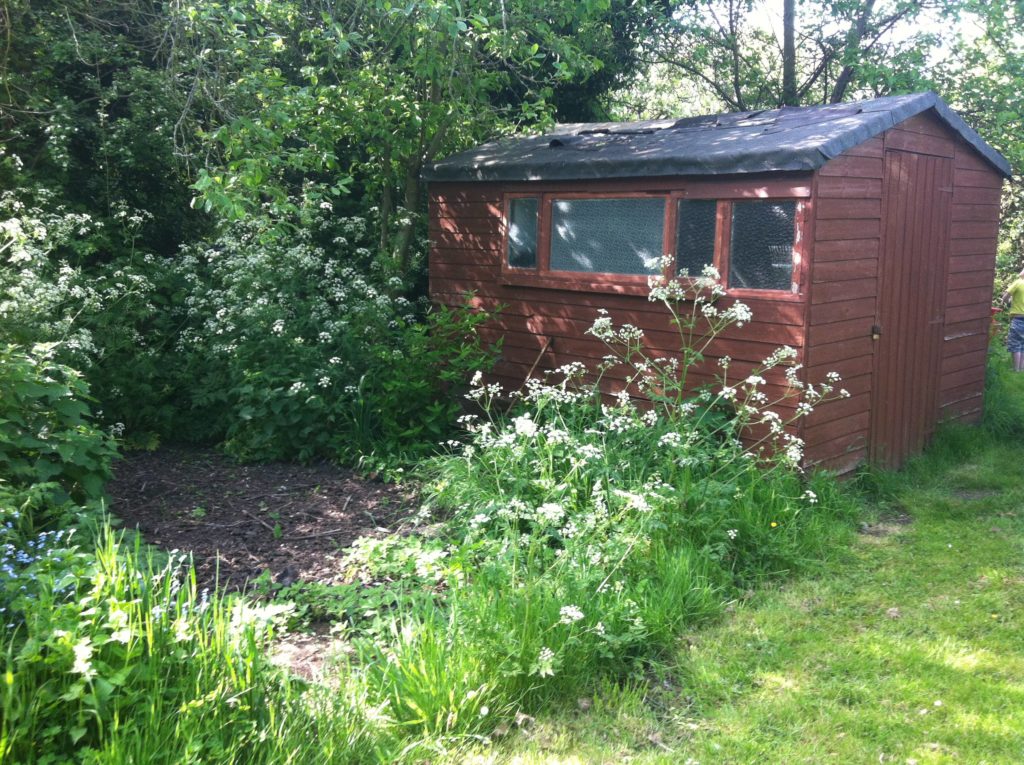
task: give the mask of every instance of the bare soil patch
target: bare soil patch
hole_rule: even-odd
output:
[[[343,581],[342,551],[358,537],[393,532],[417,506],[412,489],[366,480],[353,472],[330,464],[300,465],[280,463],[241,465],[224,455],[209,449],[166,447],[155,451],[130,453],[115,466],[115,479],[107,486],[112,498],[111,512],[129,528],[137,528],[147,541],[161,548],[192,553],[201,586],[210,586],[218,579],[222,588],[238,590],[268,570],[275,581],[287,584],[302,580],[333,584]]]
[[[862,523],[859,531],[866,540],[881,540],[902,533],[914,521],[909,515],[901,511],[885,515],[873,524]]]
[[[951,491],[952,495],[958,499],[966,501],[976,501],[990,498],[999,494],[1000,492],[996,490],[980,489],[959,489]]]
[[[309,632],[286,632],[278,634],[271,657],[273,662],[288,669],[292,673],[308,681],[328,684],[332,682],[332,677],[328,670],[332,664],[344,651],[344,644],[331,634],[328,625],[315,625]]]

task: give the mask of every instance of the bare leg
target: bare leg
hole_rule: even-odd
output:
[[[1013,358],[1014,366],[1014,371],[1019,372],[1024,372],[1024,352],[1016,352],[1012,354]]]

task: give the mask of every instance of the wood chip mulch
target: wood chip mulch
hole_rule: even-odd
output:
[[[336,584],[345,578],[341,565],[342,553],[357,537],[391,533],[416,509],[416,497],[412,489],[367,480],[352,472],[327,463],[307,466],[280,463],[241,465],[221,453],[207,449],[164,447],[152,452],[130,453],[115,465],[115,479],[107,486],[112,499],[111,512],[128,528],[138,528],[145,540],[164,549],[192,553],[201,587],[210,587],[218,580],[222,588],[240,590],[265,572],[284,585],[300,581]]]

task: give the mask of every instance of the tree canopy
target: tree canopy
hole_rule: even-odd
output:
[[[934,88],[1018,168],[1024,163],[1022,0],[323,0],[0,0],[0,246],[9,267],[0,274],[0,313],[7,339],[22,342],[59,337],[76,348],[72,363],[86,367],[109,416],[169,422],[184,408],[209,426],[205,433],[255,430],[217,417],[232,394],[238,417],[288,410],[296,394],[330,377],[333,358],[367,358],[345,370],[345,387],[360,390],[368,369],[397,371],[392,357],[439,359],[421,334],[427,233],[421,169],[434,159],[502,134],[544,127],[555,121],[675,116],[820,103]],[[1000,262],[1004,274],[1023,265],[1024,198],[1015,182],[1006,188]],[[434,400],[431,388],[406,396],[409,401]],[[183,403],[177,390],[187,382],[193,394]],[[276,333],[289,326],[305,328],[289,338]]]

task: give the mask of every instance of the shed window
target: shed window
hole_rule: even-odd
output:
[[[796,203],[792,201],[760,201],[737,201],[733,203],[729,261],[729,287],[770,290],[790,290],[793,279],[793,251],[796,213]]]
[[[728,195],[715,196],[719,183],[704,192],[700,185],[661,192],[578,193],[574,191],[512,192],[505,197],[505,254],[502,271],[509,284],[641,295],[649,292],[648,276],[659,274],[698,277],[711,265],[721,274],[725,288],[741,297],[748,291],[786,293],[799,300],[800,265],[798,228],[802,225],[802,188],[779,185],[780,193],[775,197],[742,198],[743,188],[727,187]]]
[[[539,198],[534,197],[511,198],[509,205],[508,265],[513,268],[530,269],[536,268],[537,264]]]
[[[551,224],[550,269],[556,271],[637,275],[648,275],[661,273],[660,259],[663,253],[665,202],[664,198],[602,198],[598,199],[556,199],[552,201]]]
[[[681,275],[700,276],[704,268],[714,264],[717,210],[718,206],[716,200],[684,200],[678,200],[676,234],[676,272]]]

